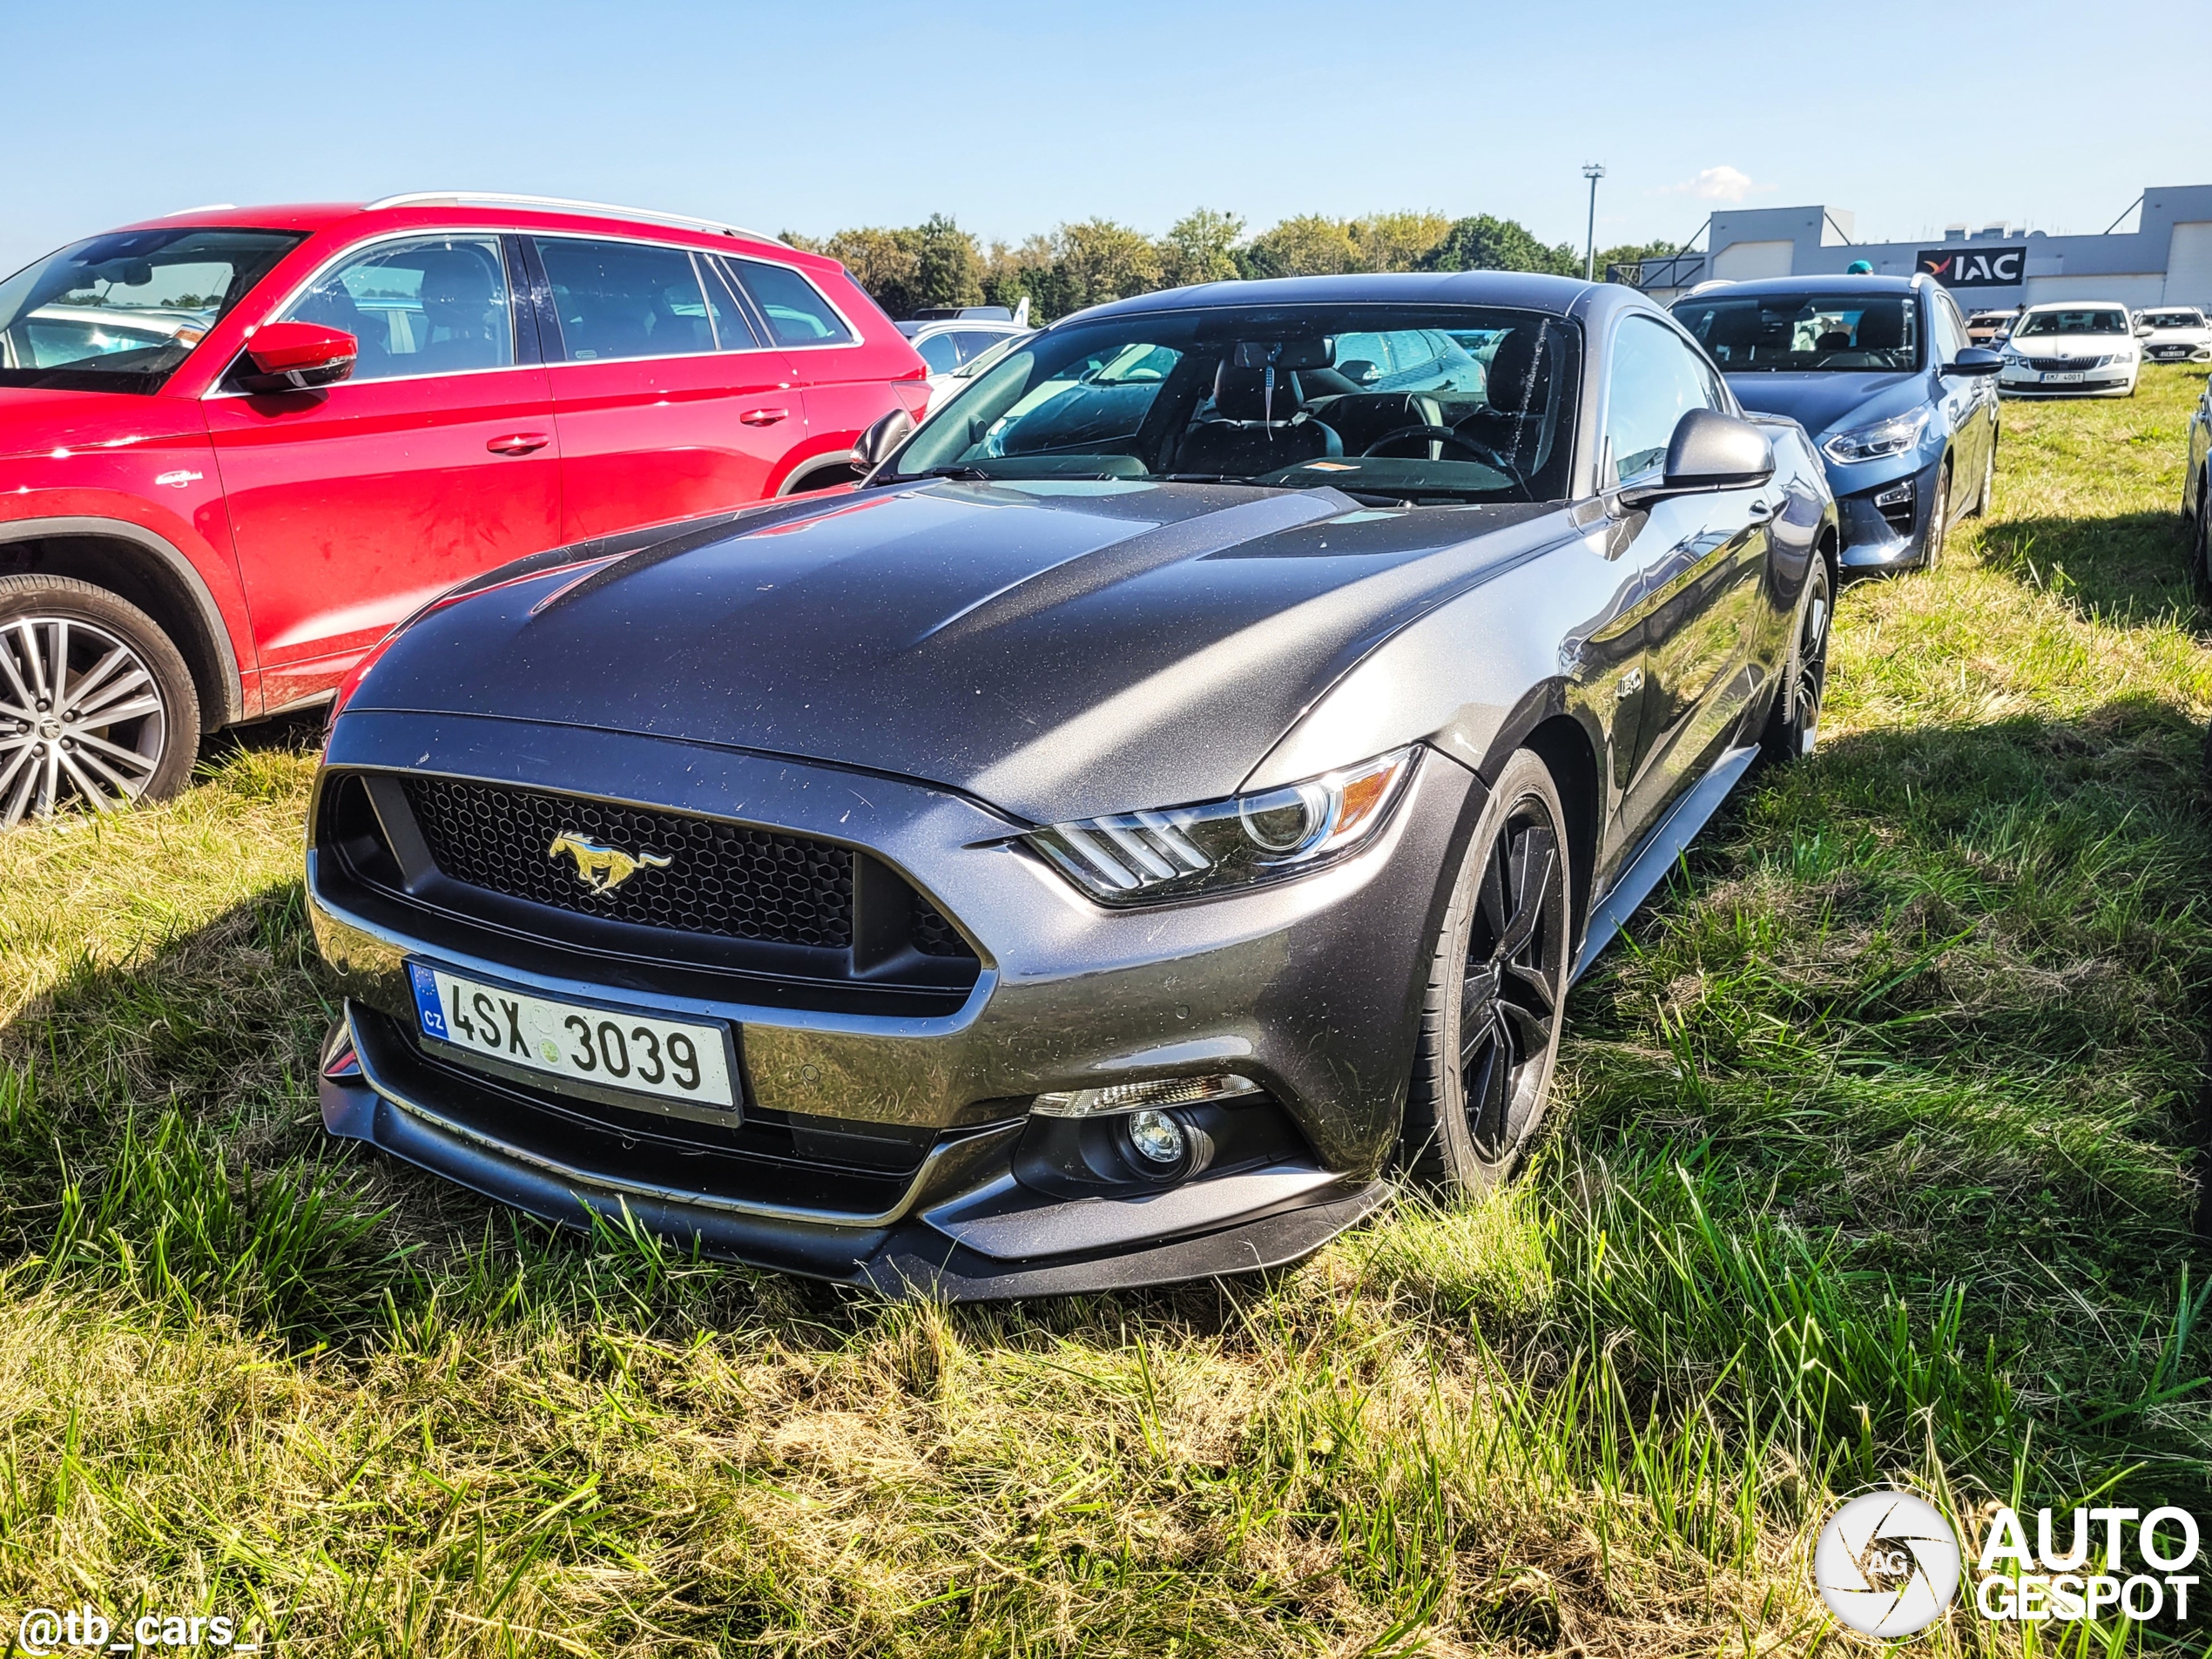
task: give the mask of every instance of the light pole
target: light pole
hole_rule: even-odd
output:
[[[1586,280],[1595,280],[1595,205],[1598,181],[1605,175],[1606,170],[1602,165],[1592,162],[1583,165],[1581,172],[1590,185],[1588,250],[1586,257]]]

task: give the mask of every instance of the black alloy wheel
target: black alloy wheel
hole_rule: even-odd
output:
[[[1555,1062],[1571,955],[1568,853],[1558,791],[1543,761],[1524,750],[1505,766],[1467,849],[1433,958],[1405,1123],[1404,1159],[1415,1176],[1453,1191],[1480,1193],[1507,1176],[1544,1111]]]

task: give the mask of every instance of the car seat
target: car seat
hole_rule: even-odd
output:
[[[1295,372],[1277,371],[1271,397],[1267,390],[1265,368],[1238,368],[1224,360],[1215,374],[1211,416],[1190,428],[1179,446],[1172,470],[1238,475],[1263,473],[1305,461],[1342,455],[1345,448],[1338,433],[1302,408],[1302,391]]]
[[[1519,327],[1510,331],[1495,349],[1487,368],[1487,407],[1461,420],[1454,429],[1525,471],[1535,458],[1534,432],[1545,409],[1552,371],[1548,334],[1541,325]]]
[[[500,367],[505,363],[503,319],[496,316],[499,285],[484,253],[472,248],[452,247],[424,250],[420,255],[421,317],[425,335],[413,358],[417,373],[445,373]]]

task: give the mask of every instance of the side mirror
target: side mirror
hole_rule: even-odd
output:
[[[253,371],[240,377],[247,390],[257,393],[310,389],[336,383],[351,376],[359,346],[354,335],[322,325],[300,320],[262,324],[248,339],[245,351]]]
[[[1664,496],[1753,487],[1767,482],[1777,468],[1772,446],[1765,434],[1750,422],[1710,409],[1692,409],[1682,417],[1670,438],[1662,482],[1623,490],[1619,500],[1632,509]]]
[[[1968,347],[1961,349],[1952,361],[1945,365],[1942,371],[1946,375],[1982,376],[1998,374],[2003,366],[2003,360],[1997,352],[1982,347]]]
[[[2149,336],[2155,331],[2148,323],[2138,323],[2134,329],[2134,335],[2138,338],[2145,338]]]
[[[903,406],[880,417],[862,433],[853,446],[853,459],[855,468],[865,476],[878,469],[914,430],[914,422]]]

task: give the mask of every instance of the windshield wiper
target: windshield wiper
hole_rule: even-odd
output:
[[[886,482],[907,482],[920,479],[936,478],[968,482],[993,482],[993,475],[973,465],[953,464],[931,468],[917,473],[899,473]]]

